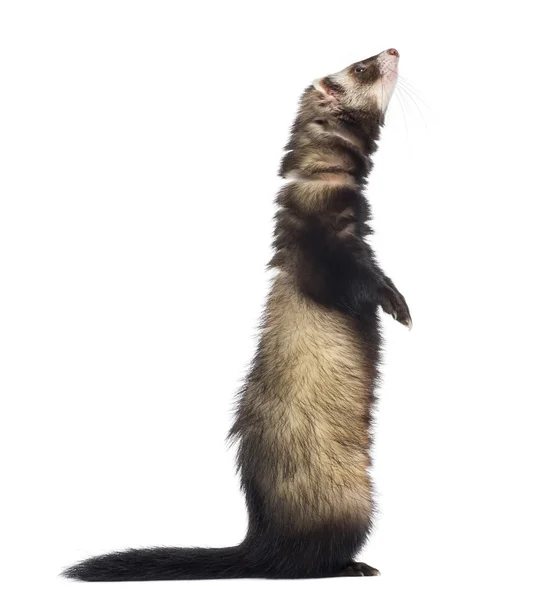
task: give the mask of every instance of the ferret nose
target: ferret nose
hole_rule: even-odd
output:
[[[396,48],[391,48],[387,50],[387,53],[394,56],[399,57],[399,53]]]

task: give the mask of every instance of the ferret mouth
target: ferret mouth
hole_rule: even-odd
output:
[[[378,55],[378,62],[381,78],[384,83],[395,83],[398,77],[398,72],[399,54],[397,50],[393,48],[391,48]]]

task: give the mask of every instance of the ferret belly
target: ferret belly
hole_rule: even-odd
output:
[[[270,468],[264,472],[265,495],[271,514],[279,516],[282,522],[300,528],[310,528],[332,523],[368,523],[372,512],[370,479],[367,470],[369,466],[367,416],[372,383],[369,379],[365,355],[358,333],[350,318],[334,310],[327,309],[303,296],[289,277],[282,273],[276,279],[268,304],[264,326],[264,380],[262,405],[269,423],[265,428],[265,448],[271,455]]]

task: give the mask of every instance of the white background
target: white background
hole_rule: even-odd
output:
[[[236,594],[243,598],[363,596],[367,598],[548,597],[549,553],[549,402],[548,169],[549,110],[547,25],[540,2],[319,2],[147,2],[131,1],[29,2],[3,1],[0,10],[0,298],[2,511],[0,587],[5,598],[214,598]],[[269,258],[278,164],[301,91],[311,80],[392,46],[401,51],[401,71],[420,99],[403,91],[392,102],[368,191],[374,214],[374,244],[382,265],[408,299],[414,321],[412,333],[384,316],[386,352],[374,456],[380,512],[375,532],[361,557],[382,570],[382,578],[287,582],[257,581],[79,584],[56,577],[61,569],[89,555],[135,545],[231,545],[242,538],[247,520],[234,471],[234,450],[226,447],[233,398],[254,351],[256,326],[270,279],[264,267]]]

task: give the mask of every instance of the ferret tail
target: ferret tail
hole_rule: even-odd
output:
[[[199,548],[159,548],[133,549],[92,557],[66,569],[61,575],[78,580],[99,582],[165,580],[216,579],[253,577],[261,576],[248,562],[242,546],[215,549]]]

